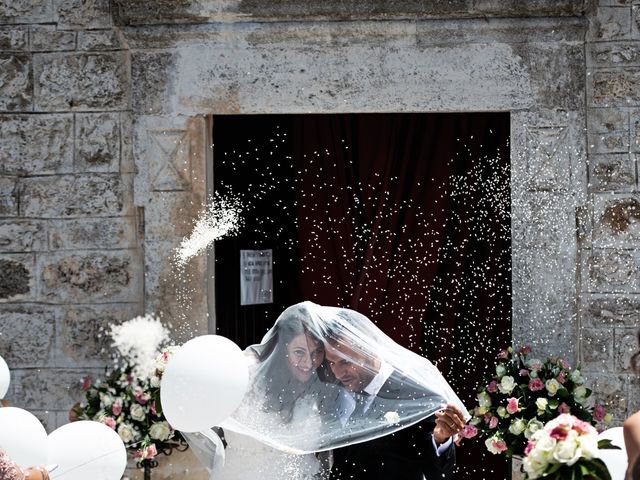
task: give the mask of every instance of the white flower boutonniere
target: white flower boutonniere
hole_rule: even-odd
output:
[[[385,421],[389,424],[391,425],[395,425],[399,423],[400,419],[398,412],[394,411],[388,411],[384,416]]]

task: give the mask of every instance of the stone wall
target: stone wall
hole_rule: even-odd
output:
[[[238,113],[510,111],[512,128],[513,329],[515,342],[528,342],[548,353],[564,352],[572,361],[581,361],[594,386],[613,407],[618,419],[640,408],[640,390],[627,365],[640,315],[640,203],[637,166],[640,138],[640,0],[550,0],[368,1],[288,0],[269,2],[246,0],[15,0],[0,4],[0,353],[15,372],[9,400],[39,413],[50,429],[64,422],[67,408],[79,397],[79,379],[86,373],[99,373],[106,362],[99,327],[145,312],[162,314],[180,339],[207,331],[215,319],[206,319],[214,298],[207,299],[206,257],[199,257],[177,277],[171,255],[178,241],[187,234],[206,199],[209,115]]]

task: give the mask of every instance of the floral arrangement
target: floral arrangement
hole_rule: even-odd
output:
[[[137,461],[151,460],[161,451],[167,451],[179,444],[181,438],[180,434],[172,429],[163,415],[160,402],[160,380],[165,367],[173,351],[173,347],[161,347],[168,339],[168,333],[158,320],[150,316],[136,318],[116,327],[112,327],[110,333],[116,352],[114,369],[106,374],[106,379],[93,381],[90,377],[84,378],[82,387],[85,392],[85,400],[74,405],[71,415],[74,419],[99,421],[116,431],[122,439],[126,447]]]
[[[511,347],[499,353],[495,374],[485,380],[477,396],[478,404],[472,412],[473,416],[469,426],[462,432],[461,437],[470,438],[476,435],[486,437],[485,446],[492,454],[504,454],[508,457],[524,455],[530,438],[543,428],[546,423],[563,414],[571,414],[580,420],[594,426],[599,422],[610,423],[612,418],[602,405],[594,405],[590,398],[592,391],[584,386],[584,380],[579,369],[572,369],[568,362],[560,358],[551,357],[544,361],[530,357],[531,347],[524,347],[515,352]]]
[[[598,449],[615,448],[608,439],[598,442],[598,432],[592,425],[569,414],[563,414],[550,421],[543,428],[535,432],[529,440],[525,452],[526,457],[523,462],[523,466],[527,479],[537,479],[543,477],[552,480],[591,478],[599,480],[611,480],[611,476],[604,462],[597,457]]]

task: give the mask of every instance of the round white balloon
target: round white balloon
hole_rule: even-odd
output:
[[[7,364],[4,359],[0,355],[0,399],[4,398],[8,390],[10,383],[10,372]]]
[[[161,381],[160,393],[163,412],[170,424],[176,429],[187,432],[197,432],[217,425],[223,420],[229,417],[242,401],[248,385],[248,363],[240,348],[229,339],[216,335],[205,335],[189,341],[176,351],[167,364]]]
[[[79,421],[62,426],[50,434],[47,440],[47,447],[48,451],[47,464],[54,464],[58,465],[52,476],[61,480],[119,480],[123,475],[127,462],[126,450],[123,442],[116,432],[102,423],[91,421]]]
[[[11,407],[0,408],[0,447],[6,452],[8,456],[22,468],[33,466],[44,465],[46,462],[47,434],[45,429],[41,423],[34,415],[27,411],[19,408]]]

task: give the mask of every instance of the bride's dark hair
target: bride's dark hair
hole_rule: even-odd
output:
[[[301,310],[297,312],[285,311],[271,330],[268,337],[264,343],[251,347],[257,357],[260,372],[259,377],[256,381],[259,390],[263,392],[265,396],[264,408],[268,411],[274,411],[279,413],[284,421],[289,422],[293,414],[293,409],[297,400],[304,395],[313,390],[313,386],[319,379],[324,381],[327,377],[328,367],[324,359],[316,373],[307,383],[294,378],[290,371],[287,356],[287,347],[294,337],[302,334],[306,335],[316,343],[322,345],[321,338],[312,332],[304,312]]]

